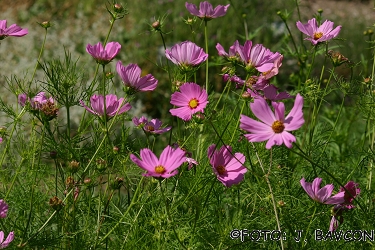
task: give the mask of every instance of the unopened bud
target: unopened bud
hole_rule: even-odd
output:
[[[123,183],[124,179],[125,178],[121,178],[117,177],[116,178],[111,184],[111,188],[114,190],[120,189]]]
[[[118,3],[114,4],[114,8],[115,12],[120,13],[123,11],[123,6],[120,4],[116,4]]]
[[[76,173],[78,171],[80,163],[77,161],[74,160],[72,161],[68,164],[68,170],[72,173]]]
[[[38,22],[39,25],[44,28],[47,29],[52,26],[50,22],[49,21],[45,21],[41,23]]]
[[[161,26],[161,22],[160,24],[159,20],[155,21],[154,21],[151,26],[152,26],[152,28],[156,30],[160,30]]]

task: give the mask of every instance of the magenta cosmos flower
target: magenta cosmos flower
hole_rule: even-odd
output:
[[[302,24],[299,20],[296,24],[297,27],[300,31],[309,36],[309,37],[305,38],[305,40],[309,40],[314,45],[318,44],[318,43],[330,40],[338,36],[339,33],[341,29],[341,26],[337,26],[334,30],[333,27],[334,23],[330,21],[326,20],[323,24],[318,27],[317,21],[314,17],[313,19],[309,20],[307,24]]]
[[[158,81],[150,74],[145,75],[147,76],[141,77],[141,71],[140,67],[136,64],[130,64],[124,67],[121,61],[117,61],[119,62],[116,65],[116,69],[126,87],[128,87],[134,91],[135,92],[142,91],[152,91],[157,87]]]
[[[163,128],[162,126],[162,122],[158,119],[152,119],[149,121],[144,117],[143,116],[140,118],[134,117],[133,119],[133,123],[137,126],[142,127],[142,128],[146,133],[157,134],[161,134],[166,132],[170,130],[173,127],[167,127]]]
[[[0,202],[0,218],[5,218],[7,215],[8,209],[8,205],[5,201],[1,199]]]
[[[310,197],[311,198],[315,201],[324,204],[340,204],[344,202],[345,201],[344,196],[344,192],[340,192],[333,196],[332,197],[332,192],[334,188],[334,184],[328,184],[322,188],[320,188],[322,178],[315,178],[313,182],[311,183],[306,182],[304,177],[300,181],[300,183],[303,188]]]
[[[293,108],[288,115],[284,119],[285,111],[284,103],[271,102],[275,110],[274,114],[267,103],[263,98],[255,98],[254,102],[250,104],[250,107],[255,116],[263,122],[256,121],[244,115],[241,115],[240,122],[240,128],[251,133],[243,135],[251,142],[259,142],[269,140],[266,144],[266,148],[269,149],[274,145],[281,145],[284,143],[288,148],[292,148],[292,142],[297,141],[293,134],[287,132],[299,129],[304,123],[302,108],[303,108],[303,99],[301,95],[297,94]]]
[[[359,184],[352,181],[350,181],[343,187],[345,188],[341,187],[340,188],[339,192],[344,192],[345,194],[344,196],[345,202],[340,205],[344,206],[347,209],[351,209],[355,207],[353,204],[354,199],[359,195],[361,191],[359,187]]]
[[[258,45],[253,46],[252,41],[247,40],[243,46],[236,41],[234,45],[236,50],[245,66],[245,68],[248,72],[252,72],[254,68],[261,73],[266,72],[270,70],[274,67],[274,62],[282,55],[278,52],[274,53],[272,52],[261,44],[256,44]]]
[[[103,45],[99,42],[95,45],[88,44],[86,48],[86,50],[97,62],[97,63],[105,65],[112,61],[115,56],[117,55],[121,48],[121,45],[117,42],[110,42],[106,44],[105,48],[103,48]]]
[[[208,103],[208,96],[207,92],[195,83],[186,83],[180,87],[180,92],[176,92],[171,95],[171,99],[170,103],[180,108],[170,109],[170,113],[174,116],[177,116],[185,121],[189,121],[194,113],[201,112],[203,113],[205,108]]]
[[[4,249],[4,248],[8,247],[9,244],[13,241],[14,237],[14,232],[10,232],[6,239],[4,241],[4,232],[2,231],[0,231],[0,249]]]
[[[118,99],[116,95],[111,94],[107,95],[106,94],[105,105],[106,108],[104,112],[104,97],[101,95],[95,95],[91,96],[90,101],[91,108],[85,105],[83,101],[81,99],[80,103],[87,111],[95,115],[102,116],[106,113],[107,117],[112,117],[116,115],[116,114],[119,115],[129,110],[130,110],[131,106],[124,98],[120,98]]]
[[[191,3],[185,2],[185,6],[189,12],[193,15],[198,17],[206,21],[223,16],[225,15],[230,5],[230,4],[224,6],[222,5],[218,5],[214,10],[213,5],[206,1],[205,1],[200,3],[199,10],[198,9],[196,5]]]
[[[165,54],[167,58],[175,64],[179,66],[182,70],[186,70],[188,71],[192,69],[192,67],[195,67],[199,65],[203,62],[207,60],[208,56],[209,55],[204,52],[204,50],[191,41],[184,41],[184,42],[177,44],[173,46],[169,49],[166,49]]]
[[[27,29],[23,29],[15,24],[13,24],[7,28],[7,20],[0,20],[0,40],[2,40],[9,36],[13,36],[18,37],[24,36],[29,33]]]
[[[242,181],[247,170],[243,165],[245,161],[245,156],[241,153],[237,153],[233,154],[232,149],[229,145],[225,145],[220,148],[220,150],[215,150],[216,146],[215,143],[208,148],[208,157],[212,166],[213,171],[216,175],[219,181],[223,183],[226,187],[230,187],[235,184],[237,184]]]
[[[174,148],[168,145],[163,151],[160,156],[159,160],[151,150],[147,148],[141,149],[140,154],[140,159],[131,153],[130,159],[137,165],[141,168],[148,172],[143,174],[145,176],[150,176],[158,178],[168,178],[173,176],[177,174],[178,172],[177,168],[181,166],[185,161],[185,152],[179,148],[174,149]]]

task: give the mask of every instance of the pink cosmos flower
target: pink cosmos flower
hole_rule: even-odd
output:
[[[200,3],[199,10],[195,4],[192,4],[187,2],[186,1],[185,6],[189,12],[193,15],[198,17],[206,21],[208,21],[214,18],[217,18],[225,15],[230,5],[230,4],[223,6],[224,5],[219,5],[213,9],[213,7],[209,2],[205,1]]]
[[[190,41],[184,41],[184,42],[177,44],[173,46],[169,49],[166,49],[165,54],[167,58],[175,64],[179,66],[182,70],[189,70],[193,67],[195,67],[199,65],[203,62],[207,60],[208,56],[201,47],[198,46],[194,43]]]
[[[2,40],[9,36],[13,36],[18,37],[24,36],[29,33],[27,29],[23,29],[15,24],[13,24],[7,28],[7,20],[0,20],[0,40]]]
[[[9,244],[13,241],[14,237],[14,232],[10,232],[6,239],[5,240],[4,242],[4,232],[2,231],[0,231],[0,249],[4,249],[4,248],[8,247]]]
[[[349,181],[345,186],[344,185],[345,189],[342,187],[341,186],[339,192],[343,192],[345,193],[344,198],[345,198],[345,202],[341,204],[343,206],[348,209],[351,209],[355,207],[353,204],[354,198],[355,198],[360,194],[361,190],[359,187],[359,184],[352,181]],[[348,191],[345,191],[346,190]]]
[[[124,67],[121,61],[117,61],[119,62],[116,65],[116,69],[121,78],[125,85],[131,89],[135,92],[142,91],[152,91],[157,87],[158,81],[150,74],[145,75],[147,76],[141,77],[141,71],[140,67],[136,64],[130,64]]]
[[[54,104],[55,102],[55,100],[51,97],[47,98],[45,92],[39,92],[37,95],[30,100],[30,104],[33,109],[37,110],[41,110],[47,103]],[[22,96],[22,98],[21,96],[22,102],[24,97]]]
[[[274,62],[282,55],[278,52],[274,53],[260,44],[253,46],[251,41],[248,39],[242,47],[239,43],[235,43],[236,51],[239,55],[245,66],[248,71],[252,71],[254,68],[260,72],[266,72],[270,70],[274,67]]]
[[[216,175],[219,181],[223,183],[226,187],[230,187],[235,184],[237,184],[242,181],[247,170],[243,165],[245,161],[245,156],[241,153],[237,153],[233,154],[232,149],[229,145],[225,145],[220,148],[220,150],[215,150],[216,146],[215,143],[208,148],[208,157],[212,166],[213,171]]]
[[[148,172],[143,174],[145,176],[152,176],[158,178],[168,178],[173,176],[177,174],[178,172],[177,168],[181,166],[185,161],[185,152],[179,148],[175,149],[168,145],[163,151],[160,156],[159,160],[151,150],[147,148],[141,149],[140,154],[140,159],[131,153],[130,159],[137,165],[141,168]]]
[[[126,103],[126,101],[123,97],[118,99],[116,95],[110,94],[106,95],[105,104],[106,108],[105,112],[106,112],[107,117],[112,117],[116,115],[116,114],[119,115],[129,110],[130,110],[131,106],[130,103]],[[80,100],[80,104],[89,112],[95,115],[102,116],[105,114],[104,111],[104,99],[103,95],[95,95],[95,94],[90,98],[90,102],[91,108],[87,107],[82,100]]]
[[[194,113],[201,112],[203,113],[205,108],[208,103],[208,96],[206,90],[202,89],[200,86],[195,83],[186,83],[180,87],[180,92],[176,92],[171,95],[171,99],[170,103],[180,108],[170,109],[170,113],[174,116],[177,116],[185,121],[189,121]]]
[[[240,122],[240,128],[251,133],[243,135],[251,142],[259,142],[269,140],[266,144],[266,148],[269,149],[274,145],[281,145],[284,143],[288,148],[292,148],[292,142],[297,141],[293,134],[287,132],[299,129],[304,123],[302,108],[303,108],[303,98],[301,95],[297,94],[293,108],[288,115],[284,119],[285,111],[284,103],[271,102],[275,110],[274,114],[267,103],[263,98],[255,98],[254,102],[250,104],[250,107],[255,116],[263,122],[256,121],[244,115],[241,115]]]
[[[1,199],[0,202],[0,218],[5,218],[7,215],[8,209],[8,205],[5,201]]]
[[[88,44],[86,48],[86,50],[97,62],[97,63],[105,65],[112,61],[115,56],[117,55],[121,48],[121,45],[117,42],[110,42],[106,44],[105,48],[103,48],[103,45],[99,42],[95,45]]]
[[[330,21],[326,20],[323,24],[318,27],[317,21],[314,17],[313,19],[309,20],[307,24],[302,24],[299,20],[296,24],[297,27],[300,31],[309,36],[309,37],[305,38],[305,40],[309,40],[314,45],[318,44],[318,43],[330,40],[338,36],[339,33],[341,29],[341,26],[337,26],[334,30],[333,27],[334,23]]]
[[[340,204],[344,202],[345,201],[344,196],[344,192],[340,192],[335,195],[331,197],[334,186],[333,184],[329,184],[320,189],[322,178],[315,178],[313,182],[311,183],[306,182],[304,178],[300,179],[300,183],[303,188],[310,197],[315,201],[324,204]]]
[[[185,160],[188,164],[188,170],[191,170],[192,169],[194,165],[198,165],[199,164],[195,159],[188,157],[187,156]]]
[[[332,213],[333,215],[330,222],[329,231],[334,232],[332,231],[336,231],[340,224],[342,224],[344,220],[342,215],[345,208],[339,205],[335,205],[332,209]]]

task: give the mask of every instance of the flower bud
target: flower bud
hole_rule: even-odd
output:
[[[50,197],[49,204],[53,209],[57,211],[61,209],[64,205],[62,202],[62,200],[61,200],[56,196],[55,196],[51,198]]]
[[[121,188],[122,184],[123,184],[124,178],[122,178],[116,177],[114,181],[111,183],[111,187],[113,190],[117,190]]]
[[[74,160],[72,161],[68,164],[68,170],[72,173],[76,173],[78,171],[80,163],[77,161]]]
[[[44,28],[47,29],[53,25],[49,22],[51,21],[45,21],[41,23],[38,22],[39,25]]]
[[[151,26],[152,26],[152,28],[158,31],[159,29],[160,31],[161,26],[161,24],[158,19],[157,21],[153,22]]]

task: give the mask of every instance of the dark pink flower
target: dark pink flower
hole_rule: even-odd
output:
[[[255,98],[254,102],[250,104],[250,107],[255,116],[263,122],[257,121],[244,115],[241,115],[240,122],[240,128],[251,133],[243,135],[251,142],[259,142],[268,140],[265,147],[268,149],[275,145],[280,145],[285,144],[288,148],[292,148],[292,142],[296,142],[296,137],[287,131],[297,130],[304,124],[303,111],[302,113],[303,103],[303,98],[301,95],[297,94],[293,108],[288,115],[284,118],[285,112],[285,108],[284,103],[271,102],[275,110],[274,114],[266,102],[263,98]]]
[[[7,215],[8,209],[8,205],[5,201],[1,199],[0,202],[0,218],[5,218]]]
[[[117,42],[110,42],[106,44],[105,48],[103,48],[103,45],[99,42],[95,45],[88,44],[86,48],[86,50],[97,62],[97,63],[105,65],[112,61],[115,56],[117,55],[121,48],[121,45]]]
[[[139,127],[143,127],[148,121],[148,119],[146,117],[142,116],[142,117],[138,119],[137,117],[133,117],[133,119],[132,120],[135,125],[135,126]]]
[[[215,173],[219,181],[223,183],[226,187],[230,187],[235,184],[237,184],[242,181],[247,170],[243,165],[245,161],[245,156],[241,153],[232,153],[232,148],[228,145],[223,145],[219,150],[215,150],[216,146],[217,145],[213,144],[208,148],[208,157],[214,173]]]
[[[136,64],[130,64],[124,67],[121,61],[117,61],[119,62],[116,65],[116,69],[121,78],[125,85],[131,89],[135,92],[142,91],[152,91],[157,87],[158,81],[150,74],[145,75],[147,76],[141,77],[141,71],[140,67]]]
[[[14,237],[14,232],[10,232],[6,239],[4,241],[4,232],[2,231],[0,231],[0,249],[2,249],[8,247],[9,244],[13,241]]]
[[[0,40],[2,40],[9,36],[13,36],[18,37],[24,36],[29,33],[27,29],[23,29],[15,24],[13,24],[7,28],[7,20],[0,20]]]
[[[317,21],[314,17],[313,19],[309,20],[307,24],[302,24],[299,20],[296,24],[298,29],[305,34],[309,36],[310,37],[305,38],[305,40],[309,40],[314,45],[318,44],[318,43],[330,40],[338,36],[339,33],[341,29],[341,26],[337,26],[334,30],[333,27],[334,23],[330,21],[326,20],[323,24],[318,27]]]
[[[359,184],[352,181],[349,181],[344,187],[346,188],[340,187],[339,193],[340,192],[345,192],[344,199],[345,197],[345,202],[340,205],[343,205],[345,208],[350,209],[351,209],[355,207],[353,204],[354,198],[355,198],[359,195],[361,191],[359,187]]]
[[[286,92],[283,92],[277,93],[278,88],[271,84],[270,84],[263,88],[264,97],[269,100],[274,101],[293,98],[295,97]]]
[[[18,96],[18,102],[22,107],[26,105],[26,103],[28,100],[27,95],[24,93],[20,94]]]
[[[47,104],[47,103],[54,104],[55,102],[53,98],[51,97],[47,98],[45,94],[45,92],[39,92],[37,95],[30,100],[30,104],[33,109],[38,110],[43,109],[41,108]],[[24,96],[21,97],[22,101],[23,101]]]
[[[219,5],[213,9],[213,7],[209,2],[205,1],[200,3],[199,10],[195,4],[192,4],[187,2],[186,1],[185,6],[189,12],[193,15],[198,17],[204,20],[208,21],[214,18],[217,18],[225,15],[230,5],[230,4],[223,6],[224,5]]]
[[[167,58],[175,64],[179,66],[182,70],[186,70],[188,71],[195,67],[199,65],[203,62],[207,60],[208,56],[209,55],[204,52],[204,50],[191,41],[187,41],[180,43],[173,46],[169,49],[166,49],[165,54]]]
[[[129,158],[137,165],[141,168],[148,172],[143,174],[145,176],[152,176],[158,178],[168,178],[173,176],[177,174],[178,172],[177,168],[181,166],[185,161],[186,157],[185,156],[185,152],[179,148],[175,149],[168,145],[163,151],[160,156],[159,160],[151,150],[147,148],[141,149],[140,154],[140,159],[132,153]]]
[[[119,115],[129,110],[130,110],[131,106],[129,102],[128,104],[124,98],[120,98],[118,99],[116,95],[110,94],[106,96],[105,102],[105,106],[106,108],[104,113],[104,97],[101,95],[95,95],[91,96],[90,101],[91,108],[85,105],[83,101],[81,99],[80,103],[87,111],[95,115],[102,116],[106,113],[107,117],[112,117],[116,115],[116,114]]]
[[[186,83],[180,87],[180,92],[176,92],[171,95],[171,99],[170,103],[180,108],[170,109],[170,113],[174,116],[176,116],[186,121],[190,120],[193,114],[199,112],[204,112],[204,109],[208,103],[208,96],[206,90],[202,89],[200,86],[195,83]]]
[[[253,46],[252,41],[247,40],[243,47],[239,43],[235,43],[236,51],[245,65],[245,67],[248,72],[252,72],[254,68],[258,71],[262,73],[271,70],[274,66],[274,62],[282,55],[278,52],[274,53],[260,44]]]
[[[306,182],[304,178],[300,179],[300,183],[303,188],[310,197],[311,198],[315,201],[319,203],[326,204],[340,204],[344,202],[345,201],[344,196],[344,192],[340,192],[333,196],[332,197],[333,188],[334,190],[334,186],[333,184],[329,184],[320,189],[322,178],[315,178],[313,182],[311,183]]]

